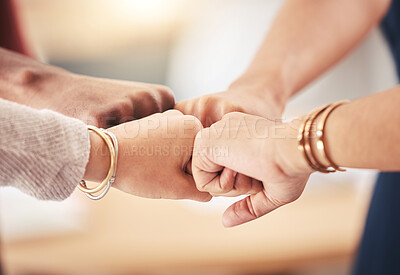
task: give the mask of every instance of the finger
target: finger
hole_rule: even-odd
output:
[[[222,195],[222,196],[227,197],[236,197],[242,195],[251,195],[256,194],[262,191],[263,191],[264,187],[262,182],[256,179],[247,176],[242,174],[237,174],[235,181],[235,183],[233,189],[229,192]],[[218,195],[216,194],[212,194],[211,192],[211,195],[216,196]],[[221,195],[219,194],[218,194],[219,197]]]
[[[190,107],[192,104],[190,100],[185,100],[187,101],[182,101],[175,104],[174,109],[178,110],[184,114],[193,114],[190,111],[191,107]]]
[[[276,209],[280,206],[269,199],[265,192],[260,192],[254,195],[251,195],[238,202],[235,203],[228,208],[223,215],[222,222],[225,227],[231,227],[235,226],[251,221],[260,217]]]
[[[157,91],[158,93],[161,110],[162,111],[168,110],[173,108],[175,103],[175,99],[173,91],[169,88],[165,86],[161,85],[152,84],[152,88],[153,86]]]
[[[192,170],[192,158],[190,158],[190,159],[186,166],[185,167],[185,173],[186,173],[191,176],[193,175]]]
[[[219,105],[218,102],[213,101],[206,104],[208,105],[197,106],[197,109],[200,110],[199,115],[198,115],[204,126],[205,127],[209,127],[222,118],[222,106]]]
[[[158,96],[157,97],[156,92],[152,92],[153,89],[149,90],[147,90],[140,92],[136,92],[131,95],[131,100],[133,104],[134,108],[133,109],[133,115],[135,119],[139,119],[150,115],[155,113],[159,113],[162,111],[161,104],[160,104]]]
[[[199,180],[199,184],[197,186],[199,190],[204,192],[208,192],[214,196],[224,196],[232,192],[234,188],[235,183],[235,179],[237,174],[236,172],[228,168],[224,168],[221,172],[217,172],[204,174],[204,176],[210,178],[210,181],[206,182]],[[196,174],[197,178],[199,177],[199,174]],[[198,181],[196,179],[196,184]]]
[[[198,133],[196,137],[195,144],[195,148],[193,154],[193,159],[192,170],[193,174],[198,190],[205,192],[208,192],[214,195],[221,195],[225,194],[233,190],[235,184],[235,180],[237,173],[231,169],[227,168],[216,163],[209,158],[208,146],[203,146],[204,139],[201,138],[202,135],[205,136],[209,135],[210,129],[208,128]]]
[[[242,174],[238,174],[235,172],[238,175],[234,178],[234,182],[232,188],[228,191],[221,190],[218,186],[213,187],[209,186],[204,190],[210,192],[211,196],[215,196],[234,197],[249,194],[247,195],[255,194],[263,190],[263,185],[261,181],[255,179]],[[225,185],[224,180],[231,181],[231,179],[220,178],[220,185],[223,186]],[[229,187],[231,187],[230,182],[229,183]],[[223,169],[226,170],[227,168]]]
[[[171,110],[170,110],[163,112],[163,115],[168,116],[183,116],[183,113],[177,110],[173,110],[175,109]]]
[[[197,189],[192,176],[183,173],[182,177],[179,177],[178,182],[175,186],[179,189],[174,192],[177,194],[177,199],[188,199],[197,201],[202,202],[206,202],[210,201],[212,197],[208,192],[204,192],[200,191]]]

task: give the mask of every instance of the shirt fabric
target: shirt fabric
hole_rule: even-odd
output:
[[[34,197],[44,200],[63,200],[71,194],[83,176],[89,158],[90,144],[88,131],[85,124],[80,120],[68,117],[49,110],[37,110],[12,102],[0,99],[0,186],[12,186]]]

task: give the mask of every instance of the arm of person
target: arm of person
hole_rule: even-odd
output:
[[[217,121],[227,112],[238,111],[265,117],[280,117],[288,99],[340,60],[355,47],[380,20],[387,10],[391,0],[356,0],[352,1],[342,0],[287,0],[281,9],[264,41],[247,70],[224,92],[204,96],[200,98],[177,103],[176,108],[187,114],[193,114],[203,121],[203,125],[208,126]]]
[[[75,189],[81,179],[97,182],[101,182],[106,176],[110,163],[110,158],[108,148],[102,139],[94,133],[88,131],[87,127],[82,121],[48,110],[37,110],[12,102],[0,99],[0,186],[11,186],[39,199],[46,200],[62,200],[67,198]],[[198,191],[190,172],[186,168],[191,159],[194,137],[201,128],[200,122],[194,117],[185,116],[174,109],[161,114],[156,114],[143,119],[119,125],[110,129],[115,135],[118,141],[119,149],[116,179],[113,186],[121,190],[134,195],[151,198],[190,199],[201,201],[207,201],[211,198],[209,194]]]
[[[298,147],[298,138],[300,126],[304,120],[303,116],[288,123],[278,123],[259,117],[237,113],[227,114],[221,121],[202,131],[196,137],[192,172],[199,190],[209,192],[213,195],[232,196],[249,194],[249,196],[229,207],[224,214],[223,219],[224,226],[234,226],[253,220],[297,199],[302,193],[310,174],[315,172],[308,164],[302,152]],[[398,126],[400,122],[400,87],[396,87],[387,91],[375,94],[340,106],[334,110],[328,118],[325,125],[326,147],[331,158],[335,163],[342,167],[368,169],[374,169],[382,171],[400,171],[400,146],[396,146],[400,138],[400,130]],[[312,139],[312,146],[316,148],[316,139]],[[324,163],[324,159],[320,157],[319,162]],[[315,123],[318,124],[319,116]]]
[[[86,123],[105,128],[167,110],[174,107],[174,97],[170,88],[160,85],[98,78],[75,74],[54,66],[41,63],[22,55],[0,48],[0,98],[12,101],[38,109],[50,109],[66,115],[80,119]]]
[[[109,129],[117,138],[119,147],[116,175],[113,187],[130,194],[153,199],[190,199],[203,202],[208,201],[212,198],[208,192],[201,192],[197,188],[191,173],[191,162],[194,139],[196,135],[202,128],[200,121],[192,116],[186,116],[176,110],[170,110],[160,114],[155,114],[145,118],[116,126]],[[99,182],[105,178],[110,164],[107,146],[101,138],[95,135],[91,135],[91,142],[90,158],[83,178],[88,181]]]

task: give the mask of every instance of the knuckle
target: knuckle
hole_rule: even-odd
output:
[[[132,115],[133,113],[133,105],[131,101],[129,100],[124,100],[117,103],[117,104],[115,108],[119,109],[120,113],[124,115]]]
[[[208,183],[196,183],[196,189],[197,187],[198,191],[203,192],[207,192],[208,190]]]
[[[198,157],[200,156],[202,149],[204,145],[204,139],[203,141],[204,131],[207,129],[204,129],[196,133],[194,140],[194,145],[193,158],[193,162],[197,162],[198,161]]]
[[[169,96],[173,96],[173,92],[172,89],[164,85],[156,84],[154,86],[156,90],[162,94],[162,95]]]
[[[203,193],[206,194],[202,196],[200,201],[203,202],[207,202],[211,201],[212,197],[209,193]]]
[[[168,110],[163,113],[163,114],[167,115],[182,116],[183,116],[183,113],[181,111],[174,109],[170,110]]]
[[[157,89],[161,98],[162,105],[163,109],[166,109],[173,108],[175,103],[175,99],[173,91],[168,87],[166,86],[159,85]]]
[[[99,113],[96,113],[89,115],[88,121],[89,119],[90,123],[88,124],[91,124],[97,127],[106,128],[108,126],[106,120],[104,118],[105,116]]]
[[[186,125],[190,125],[191,126],[186,126],[187,129],[193,131],[193,133],[197,134],[203,127],[202,124],[199,119],[191,115],[183,115],[182,119]]]
[[[203,96],[198,99],[198,100],[195,108],[197,116],[202,122],[205,122],[207,118],[207,111],[206,111],[209,105],[210,97],[208,96]]]
[[[144,97],[144,102],[145,102],[149,103],[145,105],[151,106],[154,110],[154,112],[161,112],[162,110],[162,103],[160,99],[155,91],[157,90],[149,88],[148,89],[148,90]]]
[[[174,107],[175,110],[178,110],[182,112],[184,111],[185,107],[187,104],[187,102],[186,101],[182,101],[177,103],[176,103]]]
[[[227,113],[222,117],[225,118],[235,118],[243,116],[243,113],[234,111],[232,112]]]
[[[208,105],[213,100],[212,96],[208,95],[203,95],[205,96],[201,96],[198,100],[198,103],[199,107],[203,107]]]
[[[221,108],[224,113],[228,113],[235,112],[236,110],[236,106],[229,102],[226,102],[220,106],[223,108]]]
[[[232,186],[231,186],[225,182],[221,182],[220,180],[220,186],[219,184],[218,190],[221,194],[225,194],[231,191],[232,191]]]

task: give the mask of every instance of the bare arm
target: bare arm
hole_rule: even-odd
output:
[[[294,94],[340,60],[356,46],[381,19],[389,7],[390,0],[287,0],[278,15],[263,43],[246,73],[238,80],[236,84],[249,81],[256,83],[261,87],[268,87],[272,86],[272,90],[283,104]]]
[[[225,91],[178,103],[175,107],[184,113],[195,115],[202,121],[203,125],[208,126],[221,119],[224,114],[235,111],[266,117],[280,118],[288,99],[350,52],[381,19],[389,6],[391,0],[287,0],[283,6],[253,61],[243,75],[239,78]]]

